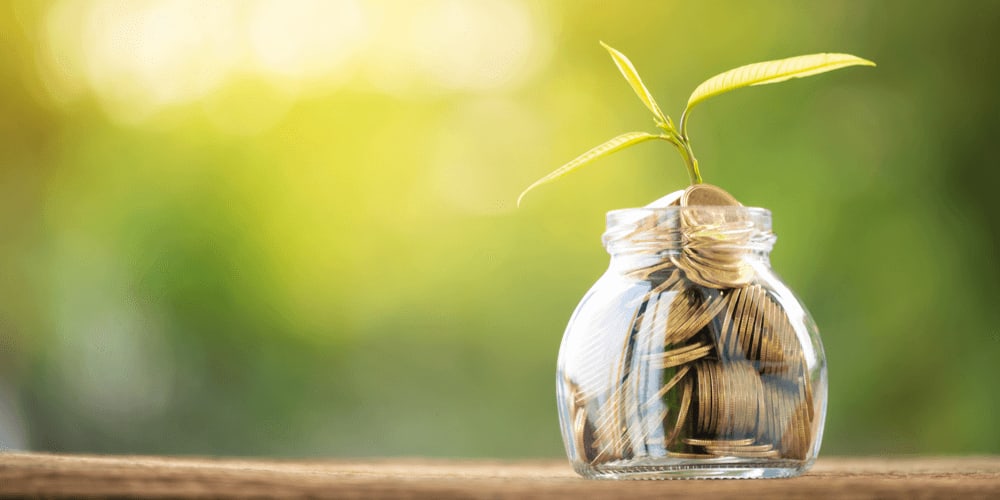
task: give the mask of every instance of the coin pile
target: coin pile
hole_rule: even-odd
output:
[[[721,363],[706,361],[697,364],[695,368],[698,387],[697,395],[698,399],[697,426],[699,434],[710,435],[724,438],[751,435],[758,421],[759,411],[763,389],[761,380],[751,363],[744,361]]]
[[[729,457],[752,459],[775,458],[802,460],[809,455],[815,434],[812,383],[799,337],[780,299],[763,283],[755,280],[755,273],[744,253],[753,227],[735,210],[680,211],[683,245],[668,258],[630,275],[650,283],[650,290],[639,303],[624,342],[620,364],[614,371],[611,394],[595,405],[593,422],[584,414],[585,399],[574,395],[573,425],[581,458],[593,464],[643,456],[706,459]],[[679,199],[682,206],[711,205],[740,206],[729,194],[716,187],[700,184],[688,189]]]
[[[744,257],[745,247],[749,242],[754,228],[740,210],[685,210],[681,212],[682,244],[680,253],[671,256],[671,261],[679,268],[684,270],[688,279],[703,286],[714,288],[736,288],[748,284],[754,276],[753,268]],[[680,207],[712,206],[717,207],[738,207],[743,206],[728,193],[717,187],[706,184],[697,184],[687,189],[679,200]]]

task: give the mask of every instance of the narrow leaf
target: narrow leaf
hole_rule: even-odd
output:
[[[522,200],[528,192],[541,185],[552,181],[588,163],[638,143],[662,137],[644,132],[630,132],[616,137],[586,152],[549,174],[533,183],[521,193],[517,200],[517,205],[520,206]]]
[[[610,54],[617,67],[628,82],[636,94],[645,105],[654,115],[658,122],[663,123],[671,123],[666,116],[660,109],[652,96],[642,81],[632,63],[624,54],[601,41],[601,44]]]
[[[776,83],[795,78],[805,77],[855,65],[876,66],[873,62],[849,54],[821,53],[745,65],[722,73],[707,80],[698,86],[690,96],[685,113],[699,103],[714,96],[743,87]]]

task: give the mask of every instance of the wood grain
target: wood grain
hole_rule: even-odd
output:
[[[88,497],[254,498],[259,497],[406,498],[668,498],[709,495],[705,498],[744,498],[761,496],[775,498],[942,498],[967,497],[1000,498],[1000,457],[904,458],[821,458],[810,473],[795,479],[690,481],[591,481],[578,478],[565,461],[460,461],[417,459],[293,461],[135,456],[96,456],[25,453],[0,453],[0,496]]]

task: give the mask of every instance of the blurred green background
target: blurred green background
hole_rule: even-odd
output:
[[[629,55],[666,112],[676,117],[693,87],[715,73],[746,63],[812,52],[849,52],[880,64],[722,96],[698,108],[690,131],[707,181],[724,186],[745,203],[772,209],[778,240],[772,263],[813,312],[826,344],[831,386],[824,454],[1000,453],[1000,318],[998,108],[1000,2],[749,2],[388,1],[242,2],[134,1],[3,2],[0,17],[0,446],[51,451],[300,456],[426,455],[430,456],[557,457],[563,454],[554,401],[555,362],[562,331],[577,301],[608,264],[599,240],[605,211],[646,203],[687,183],[683,164],[667,144],[640,145],[532,193],[521,210],[512,205],[521,188],[588,148],[621,132],[652,129],[650,118],[597,42],[602,39]]]

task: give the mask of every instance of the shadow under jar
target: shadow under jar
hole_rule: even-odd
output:
[[[610,267],[577,306],[563,337],[558,360],[557,393],[560,422],[566,450],[574,469],[584,477],[615,479],[720,478],[764,478],[797,476],[809,468],[818,454],[826,410],[827,383],[825,358],[817,329],[808,312],[771,269],[768,255],[775,241],[769,210],[736,206],[691,206],[616,210],[608,213],[604,243],[611,256]]]

